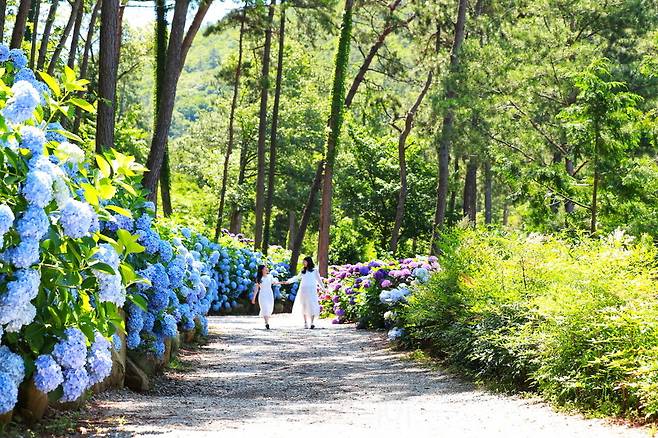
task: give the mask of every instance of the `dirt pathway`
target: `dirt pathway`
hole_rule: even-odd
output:
[[[556,413],[544,404],[484,392],[443,373],[428,370],[402,359],[401,354],[389,350],[381,334],[357,331],[351,326],[332,326],[324,320],[315,331],[305,330],[288,315],[276,315],[270,331],[265,331],[256,317],[223,317],[210,319],[210,343],[199,350],[182,352],[180,358],[184,369],[167,371],[150,394],[138,394],[127,391],[109,392],[96,397],[90,404],[88,423],[102,435],[117,436],[173,436],[262,437],[266,438],[323,437],[341,438],[364,437],[403,437],[408,431],[419,437],[454,438],[489,437],[592,437],[601,438],[624,437],[648,437],[646,431]]]

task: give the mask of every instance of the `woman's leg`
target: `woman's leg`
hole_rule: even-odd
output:
[[[311,315],[311,328],[314,328],[314,320],[315,316],[313,315]]]
[[[307,316],[306,314],[303,315],[304,319],[304,328],[307,328],[308,327]]]

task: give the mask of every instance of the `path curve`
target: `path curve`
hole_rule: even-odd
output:
[[[182,370],[167,370],[149,394],[137,394],[126,390],[103,393],[92,400],[85,423],[90,433],[113,436],[195,436],[284,438],[305,437],[351,438],[356,437],[404,437],[408,431],[419,437],[457,437],[461,438],[504,437],[594,437],[598,438],[647,437],[647,431],[556,413],[543,403],[487,393],[442,372],[432,371],[403,359],[403,354],[389,350],[381,333],[358,331],[351,326],[334,326],[323,320],[315,331],[305,330],[289,315],[276,315],[271,324],[274,330],[266,331],[257,317],[210,317],[210,342],[200,349],[181,351]]]

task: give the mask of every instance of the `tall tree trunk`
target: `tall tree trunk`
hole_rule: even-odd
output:
[[[239,188],[245,181],[245,176],[247,163],[248,159],[247,154],[247,144],[244,138],[243,139],[240,154],[240,160],[237,184]],[[235,206],[233,210],[231,215],[230,226],[230,232],[235,234],[240,233],[241,229],[242,219],[242,212],[239,206]]]
[[[388,32],[386,27],[390,24],[387,20],[384,30],[375,42],[368,53],[359,69],[363,74],[358,73],[353,81],[346,99],[345,104],[346,109],[350,107],[361,83],[365,77],[365,74],[368,70],[377,52],[382,46],[385,39],[396,27],[392,27]],[[290,266],[296,266],[297,259],[301,250],[301,246],[305,237],[306,227],[310,220],[310,215],[312,214],[315,201],[320,187],[319,182],[317,185],[314,180],[311,186],[311,190],[316,190],[316,193],[309,193],[300,222],[300,228],[296,234],[295,247],[290,260],[296,262]],[[322,177],[321,173],[325,162],[321,161],[317,165],[318,172],[320,172],[320,178]],[[396,0],[389,6],[394,10],[400,2],[400,0]]]
[[[506,201],[503,206],[503,215],[502,222],[503,226],[507,226],[509,222],[509,206]]]
[[[83,1],[80,7],[79,7],[74,26],[71,41],[70,48],[68,56],[67,65],[69,68],[74,69],[75,65],[75,58],[76,58],[82,24],[84,17],[84,3]]]
[[[277,131],[282,80],[285,36],[285,5],[282,1],[281,6],[278,44],[277,67],[272,114],[272,122],[270,134],[269,162],[267,196],[265,202],[265,214],[262,250],[263,254],[267,254],[270,241],[270,226],[275,184],[276,153],[277,141]]]
[[[430,242],[430,250],[432,254],[438,254],[438,234],[445,220],[446,200],[448,188],[449,158],[449,153],[452,136],[454,117],[454,112],[452,108],[448,106],[443,118],[441,134],[438,143],[438,178],[436,204],[432,234]],[[459,63],[459,54],[464,38],[465,32],[466,12],[468,4],[468,0],[459,0],[459,4],[455,29],[455,35],[450,56],[450,68],[448,75],[452,77],[457,70]],[[453,101],[456,97],[456,91],[449,77],[446,83],[445,98],[446,101]]]
[[[565,157],[565,167],[566,171],[569,175],[574,176],[575,172],[574,163],[572,158],[567,157],[566,159]],[[575,205],[572,200],[568,199],[565,202],[565,212],[569,214],[573,213],[575,209]]]
[[[456,198],[457,190],[454,188],[450,191],[450,195],[447,210],[453,217],[456,216]],[[454,159],[453,181],[459,180],[459,159]]]
[[[303,210],[302,215],[297,232],[294,239],[290,262],[290,268],[292,273],[296,273],[299,258],[304,238],[311,216],[322,181],[324,163],[322,160],[317,166],[313,182],[310,188],[307,201]]]
[[[560,208],[561,202],[561,198],[555,194],[551,194],[551,201],[550,206],[551,210],[554,214],[558,214]],[[553,165],[557,166],[561,164],[563,156],[560,151],[555,151],[553,155]]]
[[[31,0],[20,0],[18,7],[10,44],[10,48],[20,48],[23,40],[28,17],[30,8]],[[6,4],[5,7],[6,10]]]
[[[601,140],[598,121],[594,120],[595,140],[593,162],[594,173],[593,182],[592,199],[591,208],[591,216],[590,231],[592,234],[596,233],[597,227],[598,201],[598,189],[600,181],[599,160],[598,154],[600,150]]]
[[[289,211],[288,219],[289,227],[288,235],[287,248],[291,250],[292,250],[294,246],[294,241],[295,233],[297,228],[296,223],[296,215],[295,211]]]
[[[161,87],[164,81],[164,77],[166,64],[167,42],[166,0],[156,0],[155,9],[156,20],[155,33],[155,69],[154,94],[155,98],[154,113],[154,123],[157,119],[157,116],[161,106],[162,91]],[[170,177],[169,172],[168,151],[167,145],[165,145],[165,152],[160,185],[161,195],[164,215],[168,217],[171,213],[171,203],[169,191]]]
[[[475,224],[476,220],[477,198],[477,171],[478,165],[476,156],[471,156],[467,165],[464,188],[463,199],[463,211],[464,217],[467,217],[470,223]]]
[[[79,75],[81,79],[87,79],[87,73],[90,54],[92,47],[92,43],[95,30],[95,25],[97,17],[101,7],[101,0],[97,0],[92,11],[89,24],[87,31],[87,35],[80,65],[80,70]],[[75,117],[72,130],[74,133],[78,133],[82,119],[82,113],[80,108],[76,108]]]
[[[260,102],[257,155],[257,176],[256,185],[255,218],[254,243],[255,249],[260,249],[262,245],[263,229],[263,219],[265,195],[265,173],[267,122],[267,106],[269,87],[269,73],[272,29],[272,25],[274,14],[276,0],[271,0],[269,8],[262,61],[260,100]]]
[[[408,136],[411,131],[416,113],[425,96],[428,91],[432,81],[433,73],[434,72],[430,71],[424,86],[413,105],[407,113],[404,127],[399,136],[398,143],[399,172],[400,182],[400,189],[396,211],[394,226],[391,234],[390,249],[391,253],[395,254],[397,250],[399,234],[404,216],[407,193],[406,143]]]
[[[233,87],[233,92],[229,116],[228,131],[228,139],[226,151],[224,157],[222,176],[222,184],[220,194],[220,201],[218,210],[217,223],[215,230],[215,241],[219,238],[221,232],[222,226],[226,192],[227,188],[229,165],[234,143],[234,129],[235,115],[239,94],[239,86],[242,68],[243,48],[243,40],[245,28],[247,6],[245,3],[241,16],[238,47],[238,60],[235,72]]]
[[[490,160],[486,160],[484,164],[484,174],[485,202],[485,224],[491,224],[492,222],[492,173]]]
[[[322,186],[322,202],[321,206],[318,245],[318,262],[320,274],[325,277],[328,273],[331,215],[333,188],[333,170],[339,143],[344,114],[345,96],[345,78],[349,61],[351,33],[352,27],[352,13],[354,0],[346,0],[345,5],[335,65],[335,71],[332,92],[331,108],[323,179]]]
[[[41,39],[38,58],[37,60],[36,67],[37,70],[42,70],[45,64],[49,41],[56,15],[60,0],[52,0],[51,6],[50,6],[43,33]]]
[[[103,0],[101,10],[101,22],[99,55],[98,108],[96,130],[96,152],[101,153],[104,149],[114,147],[114,138],[116,91],[118,56],[120,40],[119,27],[120,0]]]
[[[34,69],[36,61],[36,51],[38,36],[38,27],[40,11],[41,0],[34,0],[33,9],[31,12],[31,21],[32,25],[31,34],[31,42],[29,64],[30,68]],[[0,36],[0,42],[3,40]]]
[[[7,1],[5,0],[0,0],[0,42],[4,41],[4,28],[6,17]]]
[[[386,38],[395,30],[403,24],[407,24],[415,15],[405,22],[399,22],[394,20],[394,13],[397,8],[401,4],[401,0],[395,0],[388,5],[389,12],[385,21],[384,28],[371,47],[357,73],[346,95],[345,102],[345,106],[349,108],[351,105],[359,87],[369,69],[371,64],[379,50],[384,44]]]
[[[78,15],[78,10],[83,7],[83,0],[76,0],[72,7],[70,15],[60,39],[52,56],[50,62],[48,69],[48,74],[53,75],[58,61],[67,41]],[[114,43],[117,45],[115,50],[118,50],[118,46],[119,42]],[[117,25],[118,28],[118,22]]]

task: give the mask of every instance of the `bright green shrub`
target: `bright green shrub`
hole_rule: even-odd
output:
[[[656,250],[649,239],[634,239],[619,232],[602,239],[569,240],[555,237],[486,231],[458,230],[444,235],[440,261],[442,271],[434,275],[428,284],[416,290],[402,314],[409,344],[429,348],[448,362],[463,368],[475,378],[489,380],[507,389],[531,389],[560,404],[572,404],[607,414],[650,417],[658,414],[658,397],[656,393],[658,378],[658,285],[656,274]]]

